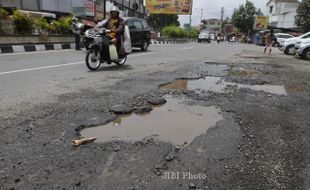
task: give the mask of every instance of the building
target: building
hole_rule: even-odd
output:
[[[266,3],[267,9],[267,16],[269,16],[269,25],[278,28],[296,28],[295,21],[296,11],[299,4],[299,0],[269,0],[267,4]]]
[[[219,33],[221,30],[221,23],[222,23],[220,19],[212,18],[213,19],[208,19],[202,20],[203,26],[203,28],[207,28],[210,32],[211,33]]]
[[[114,5],[118,6],[124,12],[124,16],[134,16],[144,18],[146,14],[145,8],[143,0],[0,0],[0,6],[11,9],[19,9],[29,11],[34,11],[55,13],[58,16],[66,15],[75,13],[87,17],[96,18],[100,20],[106,17],[111,7]]]

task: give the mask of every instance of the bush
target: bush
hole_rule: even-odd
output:
[[[32,18],[26,15],[24,15],[17,11],[14,11],[13,15],[14,29],[15,33],[22,34],[31,34],[32,32],[34,23]]]
[[[162,33],[166,36],[173,38],[182,38],[186,36],[184,35],[186,35],[184,30],[181,28],[173,25],[171,26],[167,26],[163,28]]]
[[[171,26],[167,26],[163,28],[162,33],[166,36],[170,37],[171,38],[184,38],[188,37],[188,34],[190,38],[196,38],[198,35],[198,30],[194,29],[191,29],[190,32],[186,29],[183,29],[179,27],[173,25]]]
[[[7,18],[8,16],[8,12],[0,6],[0,33],[2,33],[3,32],[2,27],[2,20]]]
[[[64,17],[60,17],[58,20],[54,20],[53,22],[53,26],[56,32],[56,33],[61,34],[70,34],[71,32],[71,26],[72,20],[72,16],[68,16]]]
[[[38,18],[34,20],[34,24],[39,30],[39,32],[40,34],[45,32],[52,31],[54,30],[53,26],[48,23],[46,19],[42,18]]]

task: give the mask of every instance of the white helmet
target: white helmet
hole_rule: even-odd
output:
[[[110,10],[110,12],[116,12],[120,13],[120,11],[118,7],[116,6],[112,6]]]
[[[73,22],[77,22],[79,20],[75,17],[73,17],[72,20]]]

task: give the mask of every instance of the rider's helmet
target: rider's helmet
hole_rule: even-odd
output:
[[[118,7],[116,6],[112,6],[110,10],[110,13],[115,12],[119,13],[118,14],[119,16],[120,11]]]

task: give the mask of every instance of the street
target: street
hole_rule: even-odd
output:
[[[263,47],[248,44],[234,43],[193,43],[152,45],[146,53],[135,49],[123,67],[104,64],[97,72],[89,72],[85,65],[85,51],[66,50],[28,53],[0,54],[0,189],[104,189],[113,190],[200,189],[204,190],[223,189],[310,189],[310,62],[285,55],[275,48],[270,56],[263,54]],[[78,146],[72,146],[72,140],[78,140],[81,136],[87,138],[96,137],[96,141]],[[120,116],[116,113],[127,113]]]

